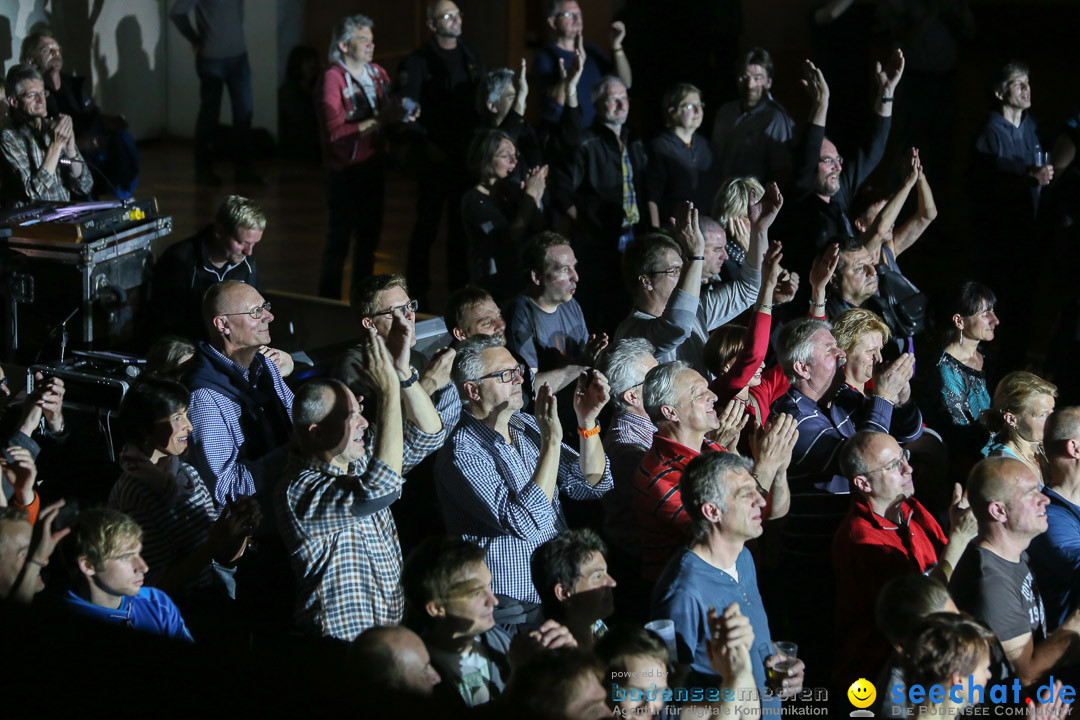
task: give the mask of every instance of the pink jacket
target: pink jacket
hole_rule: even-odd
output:
[[[325,72],[316,90],[316,100],[319,113],[324,164],[328,170],[341,170],[351,165],[365,161],[382,152],[385,145],[380,131],[361,136],[359,128],[360,123],[375,116],[377,108],[372,108],[362,91],[358,94],[363,102],[361,107],[354,106],[353,97],[349,92],[349,80],[346,69],[339,63],[334,63]],[[391,79],[382,67],[374,63],[368,65],[375,73],[377,104],[379,108],[386,102]]]

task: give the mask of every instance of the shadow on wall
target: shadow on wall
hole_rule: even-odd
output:
[[[13,58],[13,39],[11,23],[10,19],[5,15],[0,15],[0,70],[6,67],[8,62]]]
[[[115,37],[117,52],[117,70],[110,76],[107,60],[100,48],[100,36],[94,41],[93,60],[95,72],[98,79],[97,96],[99,105],[108,112],[125,112],[132,115],[135,108],[125,109],[125,105],[130,104],[133,97],[138,97],[138,88],[145,88],[150,97],[156,96],[155,74],[151,67],[150,58],[144,49],[141,25],[133,14],[122,18],[116,26]],[[161,44],[159,43],[156,52],[161,53]]]

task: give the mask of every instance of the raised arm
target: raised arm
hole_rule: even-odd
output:
[[[610,398],[610,389],[606,378],[598,370],[592,369],[581,374],[578,379],[574,397],[574,409],[581,435],[579,461],[580,470],[589,484],[595,486],[604,479],[607,463],[600,433],[595,431],[599,414]]]
[[[918,152],[917,148],[911,148],[908,157],[908,171],[901,186],[885,205],[867,230],[866,236],[863,242],[863,246],[876,261],[879,257],[881,246],[886,236],[895,226],[896,220],[912,189],[918,181],[921,167],[919,163]]]
[[[881,62],[875,62],[875,79],[878,93],[873,112],[882,117],[891,117],[893,110],[893,102],[895,89],[903,74],[905,62],[902,50],[896,49],[883,67]]]
[[[916,242],[926,229],[936,218],[938,213],[932,191],[925,171],[920,162],[918,180],[916,184],[917,196],[917,207],[915,216],[906,221],[898,230],[894,231],[892,245],[893,255],[897,257]]]
[[[632,74],[628,58],[622,44],[626,35],[626,27],[622,21],[617,21],[612,23],[611,29],[612,47],[612,51],[615,63],[616,73],[628,91],[631,87],[632,83]]]

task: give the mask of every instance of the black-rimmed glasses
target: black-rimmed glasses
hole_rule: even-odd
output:
[[[410,311],[415,313],[418,308],[418,300],[414,299],[402,305],[392,307],[382,311],[370,314],[368,317],[372,318],[387,315],[393,315],[395,311],[399,310],[403,312]]]
[[[645,274],[650,275],[666,275],[670,277],[675,277],[681,274],[682,266],[676,266],[665,269],[649,271]]]
[[[522,363],[514,367],[493,372],[475,379],[473,382],[477,382],[488,379],[498,378],[501,383],[511,383],[519,374],[523,379],[527,368]]]
[[[260,319],[263,317],[264,313],[271,310],[271,303],[268,301],[247,311],[228,313],[221,313],[221,316],[226,316],[247,315],[254,319]]]

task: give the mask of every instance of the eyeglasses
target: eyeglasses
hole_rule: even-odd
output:
[[[582,12],[564,11],[565,12],[556,13],[555,17],[558,17],[567,20],[578,19],[582,18]]]
[[[673,278],[681,274],[682,266],[676,266],[665,269],[649,271],[645,274],[649,275],[666,275]]]
[[[841,156],[827,156],[819,158],[819,164],[837,164],[843,166],[844,162],[844,158]]]
[[[403,312],[411,311],[415,313],[418,307],[418,300],[414,299],[402,305],[392,307],[382,311],[370,314],[368,317],[372,318],[385,315],[392,315],[399,310]]]
[[[690,103],[684,104],[679,106],[678,110],[692,111],[703,111],[705,106],[704,102],[696,104]]]
[[[247,315],[254,319],[261,319],[265,312],[271,311],[271,303],[268,301],[247,311],[230,313],[223,313],[219,316],[226,316]]]
[[[444,21],[448,22],[455,18],[463,18],[463,14],[461,10],[445,13],[439,16],[438,17]]]
[[[498,378],[501,383],[512,383],[518,375],[524,378],[526,370],[525,365],[520,364],[515,367],[494,372],[472,380],[472,382],[479,382],[486,379]]]
[[[50,94],[48,90],[43,90],[41,91],[37,91],[25,92],[18,95],[19,98],[25,99],[31,101],[35,101],[39,99],[43,100],[47,98]]]
[[[881,467],[867,471],[863,474],[867,475],[871,473],[882,471],[888,472],[898,468],[901,464],[910,460],[911,454],[910,450],[906,449],[902,449],[900,456],[891,462]]]

